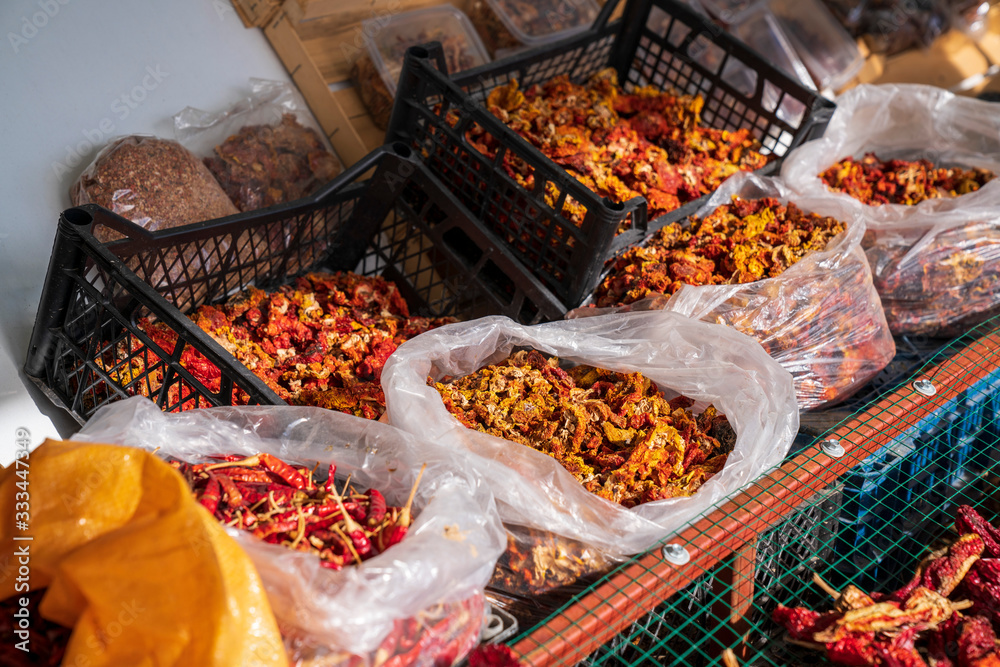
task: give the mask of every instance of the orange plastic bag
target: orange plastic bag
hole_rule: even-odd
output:
[[[0,473],[0,562],[20,563],[16,550],[27,546],[30,590],[48,588],[39,609],[42,617],[73,629],[63,664],[96,667],[116,665],[149,666],[193,665],[219,667],[288,665],[280,635],[257,572],[243,550],[194,499],[181,477],[158,457],[137,448],[49,441],[30,454],[27,467],[12,465]],[[0,599],[26,594],[13,574],[0,578]],[[26,531],[15,527],[15,502],[24,502],[23,489],[28,488],[29,518]],[[32,540],[13,541],[15,536],[32,536]]]

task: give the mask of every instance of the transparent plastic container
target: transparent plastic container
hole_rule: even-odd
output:
[[[810,89],[816,89],[816,85],[809,71],[797,53],[790,40],[774,15],[764,7],[758,5],[741,16],[729,26],[728,31],[733,35],[744,42],[781,70]]]
[[[353,65],[351,76],[358,88],[361,98],[378,127],[384,130],[387,126],[406,50],[411,46],[437,41],[442,44],[449,74],[487,64],[491,59],[470,20],[464,13],[450,5],[442,5],[386,17],[372,18],[361,23],[364,34],[370,36],[366,41],[366,50]]]
[[[820,90],[830,89],[835,90],[849,82],[864,65],[864,59],[855,41],[820,0],[767,0],[768,8],[774,13]]]
[[[595,0],[474,0],[470,14],[471,19],[490,52],[498,58],[526,49],[545,45],[573,35],[589,28],[601,10]]]

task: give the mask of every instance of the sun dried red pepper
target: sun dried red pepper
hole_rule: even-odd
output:
[[[929,199],[954,197],[976,191],[996,176],[993,172],[979,168],[968,169],[935,167],[930,161],[922,159],[911,161],[894,159],[883,161],[873,153],[867,153],[860,161],[848,156],[825,171],[819,176],[830,190],[843,192],[866,204],[877,206],[888,204],[914,205]]]
[[[412,317],[395,284],[378,277],[364,277],[351,273],[310,273],[269,294],[251,286],[223,304],[202,306],[190,318],[270,387],[280,398],[292,404],[317,406],[376,420],[385,412],[385,400],[379,381],[386,359],[407,339],[448,322],[453,319]],[[118,384],[126,385],[148,371],[148,381],[137,382],[131,389],[142,395],[155,396],[162,385],[163,368],[158,357],[150,352],[129,356],[144,349],[142,342],[133,337],[130,351],[121,342],[107,358],[96,360]],[[184,346],[179,363],[211,391],[220,391],[222,372],[191,346]],[[168,354],[174,354],[179,335],[166,325],[144,319],[139,322],[140,329]],[[203,407],[176,384],[170,386],[168,404],[178,405],[182,410]],[[243,390],[233,389],[232,404],[246,404],[249,398]],[[115,368],[125,358],[129,364]]]
[[[677,404],[688,399],[665,400],[654,383],[640,373],[618,373],[584,365],[563,371],[557,359],[533,350],[517,352],[507,359],[463,377],[434,384],[446,406],[465,426],[534,448],[558,460],[588,491],[629,508],[650,501],[691,495],[724,466],[728,451],[713,434],[732,434],[727,419],[710,406],[698,417]]]
[[[999,531],[970,506],[961,506],[957,512],[956,525],[960,537],[922,559],[911,581],[895,592],[869,596],[851,585],[839,594],[815,576],[817,583],[837,599],[832,611],[820,613],[804,608],[777,607],[771,619],[788,629],[788,642],[826,651],[829,659],[836,664],[886,666],[926,665],[923,653],[917,650],[915,642],[926,640],[926,655],[932,667],[1000,667],[1000,660],[994,628],[1000,625],[1000,559],[982,558],[1000,545],[996,540]],[[969,609],[967,618],[959,612]]]
[[[774,198],[744,199],[734,196],[731,204],[720,206],[703,219],[692,218],[688,230],[675,222],[658,231],[646,245],[630,249],[616,261],[609,274],[595,292],[595,303],[600,307],[632,303],[653,294],[673,294],[686,285],[744,284],[778,276],[810,252],[823,250],[832,239],[845,230],[845,224],[833,218],[804,212],[792,203],[784,205]]]
[[[520,90],[515,80],[492,90],[486,106],[497,117],[595,193],[621,204],[637,196],[646,197],[650,220],[714,190],[734,172],[759,170],[769,159],[757,151],[760,146],[748,129],[729,131],[705,127],[700,120],[704,98],[666,93],[650,86],[626,93],[619,87],[615,70],[608,68],[593,75],[585,85],[574,84],[565,76],[558,76],[545,83]],[[509,176],[529,191],[535,189],[532,168],[511,151],[505,151],[501,165]],[[499,150],[498,140],[476,125],[466,134],[469,143],[492,158]],[[563,205],[562,213],[579,227],[586,211],[569,197]],[[550,206],[557,206],[559,197],[553,186],[547,189],[546,198]]]
[[[876,596],[877,600],[889,600],[900,602],[907,600],[916,588],[924,587],[946,597],[956,588],[983,553],[984,541],[977,533],[966,533],[947,546],[932,553],[921,561],[913,578],[904,587],[885,597]]]
[[[212,464],[191,464],[179,461],[171,462],[191,487],[196,497],[221,523],[251,531],[258,539],[317,554],[325,568],[336,569],[372,558],[399,541],[388,541],[382,536],[395,533],[409,526],[412,502],[422,474],[418,478],[404,507],[387,507],[383,495],[374,489],[361,494],[349,486],[339,493],[333,480],[318,486],[313,483],[311,471],[289,465],[266,453],[237,460],[226,460]],[[259,472],[269,479],[270,483],[245,482],[224,473],[234,470]],[[382,517],[376,522],[365,521],[369,513]],[[228,480],[223,486],[229,490],[221,495],[219,480]]]
[[[989,222],[972,222],[941,231],[928,227],[926,233],[903,233],[893,228],[887,228],[884,233],[868,232],[863,243],[890,328],[897,335],[927,335],[955,337],[997,313],[1000,306],[1000,230]]]

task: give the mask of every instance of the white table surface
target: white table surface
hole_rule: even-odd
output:
[[[259,29],[246,29],[227,0],[1,0],[0,7],[0,139],[0,301],[0,466],[13,460],[16,429],[28,428],[34,447],[48,437],[65,437],[78,430],[77,422],[42,395],[21,370],[24,361],[60,211],[69,206],[68,187],[112,135],[143,133],[173,138],[172,115],[186,106],[219,111],[247,92],[249,77],[289,81],[285,70]],[[76,146],[86,151],[81,163],[67,157]]]

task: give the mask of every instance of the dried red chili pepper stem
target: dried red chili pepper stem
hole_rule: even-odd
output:
[[[427,466],[425,462],[421,468],[413,485],[407,500],[401,511],[395,524],[404,527],[408,527],[411,522],[411,508],[419,485]]]
[[[813,582],[825,592],[836,600],[841,597],[841,593],[834,588],[824,580],[822,578],[819,574],[814,572],[812,576]]]

